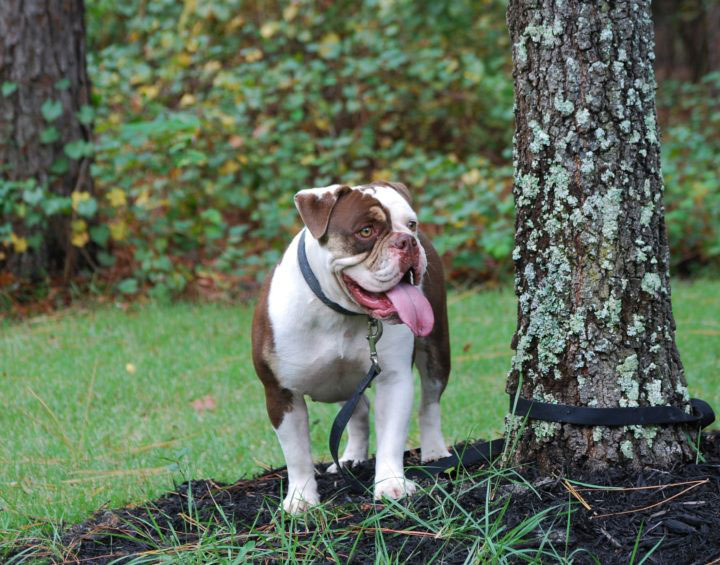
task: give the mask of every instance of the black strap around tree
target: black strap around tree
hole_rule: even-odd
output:
[[[708,403],[699,399],[690,399],[692,413],[688,414],[682,408],[671,406],[650,406],[607,408],[586,407],[547,403],[518,397],[516,406],[515,399],[511,395],[510,400],[510,410],[514,415],[539,420],[587,426],[613,426],[685,424],[697,423],[702,428],[709,426],[715,419],[714,412]]]

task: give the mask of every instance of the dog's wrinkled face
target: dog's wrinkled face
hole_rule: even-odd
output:
[[[350,299],[373,317],[407,324],[416,335],[428,335],[434,323],[432,309],[420,288],[427,265],[426,253],[419,241],[417,215],[409,204],[410,195],[403,184],[378,182],[354,187],[339,185],[300,191],[295,198],[298,209],[308,229],[329,255],[329,266],[340,287]]]

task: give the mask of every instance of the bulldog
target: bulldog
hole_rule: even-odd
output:
[[[319,502],[311,450],[306,397],[322,402],[341,403],[350,398],[370,367],[367,337],[367,317],[383,320],[384,333],[376,348],[382,370],[375,381],[376,462],[373,497],[399,498],[414,493],[416,485],[404,476],[403,459],[413,401],[413,363],[417,366],[421,379],[422,399],[419,411],[422,461],[429,461],[449,455],[441,430],[439,401],[450,374],[450,353],[443,269],[438,255],[427,237],[421,232],[408,189],[401,183],[378,182],[359,186],[334,185],[298,191],[294,200],[305,227],[292,241],[278,264],[266,279],[254,315],[252,333],[254,367],[265,389],[267,412],[278,437],[288,468],[287,494],[282,505],[290,513],[302,512]],[[364,394],[348,424],[348,441],[339,464],[352,466],[368,458],[369,428],[369,401]],[[301,261],[310,269],[321,289],[319,293],[312,289],[301,269]],[[299,258],[298,247],[302,243],[305,259]],[[333,464],[327,472],[338,472]]]

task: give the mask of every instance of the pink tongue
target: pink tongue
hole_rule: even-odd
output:
[[[386,291],[386,295],[396,309],[400,318],[411,330],[417,336],[427,336],[432,330],[434,323],[434,317],[431,305],[427,299],[418,287],[405,283],[401,283],[388,291]]]

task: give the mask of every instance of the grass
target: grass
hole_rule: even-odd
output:
[[[0,539],[51,532],[61,522],[78,523],[102,506],[116,507],[152,499],[188,478],[210,478],[230,482],[258,472],[260,468],[283,465],[282,455],[265,413],[263,392],[250,363],[249,327],[253,308],[244,306],[180,304],[167,306],[137,304],[127,311],[114,307],[68,311],[19,324],[5,323],[0,332]],[[509,289],[495,291],[454,293],[449,296],[454,366],[451,383],[443,399],[444,430],[449,443],[472,437],[499,437],[507,404],[503,383],[511,355],[509,345],[515,324],[516,299]],[[701,281],[693,283],[675,282],[673,289],[674,309],[678,327],[677,339],[692,394],[720,408],[720,388],[715,380],[720,357],[720,282]],[[317,460],[328,460],[327,435],[336,407],[312,402],[310,412],[314,454]],[[408,444],[419,445],[418,430],[414,422]]]

